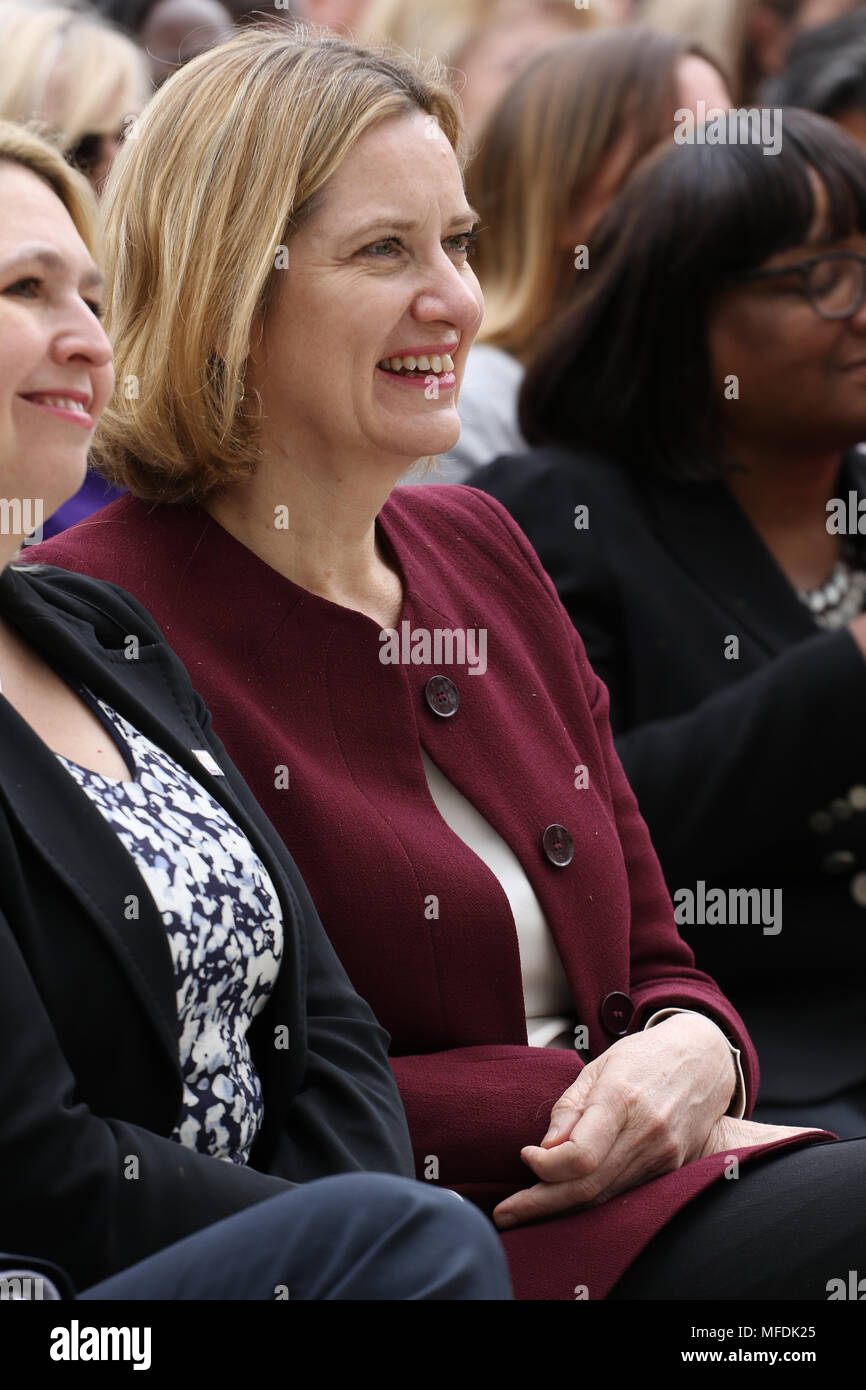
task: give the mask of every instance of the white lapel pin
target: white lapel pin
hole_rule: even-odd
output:
[[[215,776],[224,776],[223,771],[212,755],[209,750],[195,748],[191,750],[208,772]]]

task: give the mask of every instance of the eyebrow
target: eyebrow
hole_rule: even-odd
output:
[[[0,264],[0,274],[4,275],[21,263],[35,261],[50,271],[61,272],[67,269],[67,264],[59,254],[48,246],[33,244],[21,248],[14,257]],[[84,272],[81,283],[84,288],[94,287],[104,288],[104,278],[98,270],[94,268]]]
[[[383,213],[352,232],[351,237],[356,238],[362,238],[377,230],[386,227],[394,231],[403,232],[412,232],[418,225],[416,221]],[[475,228],[481,221],[480,215],[470,206],[465,211],[456,215],[446,223],[446,232],[470,220]]]

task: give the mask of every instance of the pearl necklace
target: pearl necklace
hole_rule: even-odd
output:
[[[845,626],[862,612],[866,598],[866,571],[852,563],[856,559],[852,554],[851,559],[843,558],[837,562],[829,578],[823,585],[808,591],[797,590],[798,598],[808,607],[816,623],[824,629],[834,630]]]

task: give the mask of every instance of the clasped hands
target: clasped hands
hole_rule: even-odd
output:
[[[539,1182],[503,1200],[492,1213],[499,1230],[571,1210],[600,1205],[617,1194],[699,1158],[730,1149],[771,1142],[809,1130],[737,1120],[725,1115],[737,1083],[733,1058],[721,1031],[705,1016],[683,1013],[671,1016],[647,1030],[620,1039],[583,1069],[552,1109],[549,1129],[540,1144],[522,1148],[521,1157]]]

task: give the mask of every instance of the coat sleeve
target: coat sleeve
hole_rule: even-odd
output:
[[[129,1123],[95,1115],[76,1095],[76,1080],[66,1060],[41,997],[6,917],[0,912],[0,1166],[0,1219],[4,1248],[52,1261],[68,1272],[79,1291],[182,1238],[290,1187],[286,1181],[186,1149],[176,1142]]]
[[[295,885],[307,929],[307,1066],[303,1085],[290,1104],[269,1171],[300,1181],[342,1172],[374,1171],[414,1177],[414,1167],[406,1115],[388,1059],[390,1035],[378,1024],[369,1006],[354,990],[328,938],[299,875]]]

